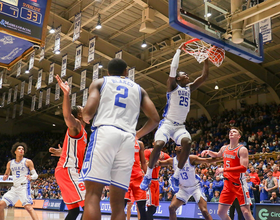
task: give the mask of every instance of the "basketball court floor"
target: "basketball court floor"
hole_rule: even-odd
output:
[[[7,208],[9,209],[5,209],[5,220],[29,220],[31,219],[30,216],[25,209],[13,208]],[[67,214],[67,212],[56,211],[36,210],[34,211],[37,213],[39,220],[64,220]],[[101,220],[110,220],[111,216],[109,215],[102,215],[102,216]],[[137,220],[137,218],[136,217],[132,217],[129,219],[133,220]],[[81,214],[80,214],[77,219],[78,220],[82,219],[81,218]]]

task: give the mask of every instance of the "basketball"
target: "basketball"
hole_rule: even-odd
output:
[[[221,65],[225,57],[225,50],[221,48],[219,48],[215,46],[214,46],[209,49],[208,50],[208,58],[212,63],[218,67]]]

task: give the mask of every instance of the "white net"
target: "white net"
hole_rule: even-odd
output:
[[[221,65],[225,57],[225,51],[224,49],[213,46],[214,47],[211,47],[208,51],[208,55],[209,59],[212,63],[218,67]]]
[[[200,63],[207,59],[208,58],[212,63],[218,67],[221,65],[225,57],[225,50],[212,45],[205,42],[196,38],[194,38],[187,42],[183,45],[182,50],[191,55]]]
[[[208,57],[208,51],[211,47],[211,45],[206,43],[205,42],[195,38],[191,40],[187,42],[186,42],[182,48],[182,50],[191,55],[200,63],[207,59]]]

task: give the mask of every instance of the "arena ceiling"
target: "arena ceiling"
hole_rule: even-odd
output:
[[[52,85],[51,104],[47,107],[43,104],[43,109],[30,112],[31,102],[31,96],[39,93],[35,88],[38,70],[42,68],[44,72],[48,75],[50,63],[55,62],[55,74],[60,74],[63,54],[68,54],[67,77],[73,76],[73,92],[77,92],[77,104],[81,104],[82,96],[80,89],[80,74],[82,69],[87,69],[87,75],[86,88],[90,85],[92,78],[93,64],[87,65],[86,60],[86,52],[82,68],[74,71],[75,49],[77,45],[83,44],[85,52],[89,41],[92,37],[97,36],[95,52],[96,57],[93,63],[102,62],[103,67],[100,71],[100,76],[106,75],[106,68],[109,60],[115,57],[115,53],[122,50],[124,59],[130,67],[135,67],[136,71],[135,81],[141,85],[149,94],[159,112],[164,108],[166,100],[166,81],[168,77],[170,64],[175,51],[180,44],[191,37],[170,27],[168,23],[168,0],[52,0],[51,11],[48,22],[48,30],[53,24],[55,28],[61,26],[61,52],[58,56],[53,53],[54,41],[54,34],[47,34],[46,43],[45,59],[39,63],[39,51],[36,52],[35,67],[30,74],[22,74],[19,78],[15,78],[16,72],[15,68],[7,72],[4,80],[5,86],[0,91],[0,99],[3,92],[7,92],[9,88],[19,84],[24,80],[28,83],[28,77],[33,74],[33,82],[32,94],[28,96],[25,90],[23,116],[17,116],[14,120],[15,124],[40,122],[45,125],[58,124],[63,124],[63,119],[61,114],[62,92],[59,101],[54,101],[54,84]],[[211,114],[219,103],[232,99],[239,99],[257,93],[270,93],[278,104],[280,101],[279,97],[280,79],[280,16],[274,16],[272,20],[273,41],[265,45],[265,61],[260,64],[253,63],[237,56],[227,53],[223,64],[218,68],[211,64],[209,78],[199,89],[192,94],[192,108],[200,108]],[[199,64],[192,56],[182,53],[180,61],[179,69],[188,73],[192,81],[201,74],[203,64]],[[72,42],[74,15],[80,11],[82,12],[81,36],[78,41]],[[142,23],[142,12],[148,7],[154,10],[155,16],[152,22],[153,27],[149,30]],[[189,9],[195,14],[204,13],[203,1],[190,0]],[[212,0],[211,4],[220,5],[229,4],[230,0]],[[95,27],[100,13],[102,28],[98,30]],[[6,118],[7,104],[0,112],[1,117]],[[144,39],[149,44],[144,50],[141,45]],[[26,69],[29,59],[25,59],[22,72]],[[213,89],[217,83],[220,90]],[[10,109],[10,118],[12,113]],[[44,94],[43,103],[45,99]]]

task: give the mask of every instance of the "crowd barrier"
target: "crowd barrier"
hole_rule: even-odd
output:
[[[257,220],[276,220],[280,219],[280,204],[265,204],[254,204],[254,218]],[[38,209],[52,210],[63,211],[68,211],[67,207],[63,201],[64,200],[50,199],[44,200],[41,199],[37,200],[33,200],[33,208]],[[178,218],[199,219],[203,219],[202,214],[197,204],[193,202],[190,202],[185,205],[181,206],[176,212]],[[155,217],[168,218],[169,216],[169,208],[170,202],[160,202],[159,206],[156,211],[154,215]],[[214,220],[220,219],[217,213],[218,207],[218,203],[212,203],[208,202],[207,205],[208,211]],[[101,201],[100,204],[101,214],[111,214],[111,209],[109,201]],[[131,214],[136,216],[137,212],[136,205],[134,204],[131,209]],[[19,200],[14,206],[18,208],[23,208]],[[236,214],[234,220],[238,220],[237,215]]]

